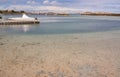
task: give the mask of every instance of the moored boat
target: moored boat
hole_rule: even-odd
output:
[[[8,18],[8,20],[12,20],[21,21],[34,21],[39,19],[30,17],[25,14],[24,13],[22,17],[10,18]]]
[[[0,25],[7,25],[20,24],[39,24],[40,22],[37,18],[33,18],[28,16],[25,14],[24,13],[22,17],[11,18],[5,19],[1,19],[0,21]]]

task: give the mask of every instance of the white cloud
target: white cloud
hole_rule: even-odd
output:
[[[37,11],[46,12],[51,12],[64,13],[71,13],[80,12],[80,9],[69,8],[65,7],[55,6],[37,6],[23,5],[10,5],[12,6],[8,6],[10,7],[6,9],[9,9],[22,10]]]
[[[9,9],[20,10],[30,10],[36,8],[34,5],[34,7],[29,5],[11,5],[5,9]]]
[[[51,2],[48,0],[44,0],[43,3],[44,4],[49,4]]]
[[[27,4],[39,4],[37,2],[33,1],[27,1]]]
[[[60,3],[58,1],[54,0],[52,1],[48,0],[44,0],[43,3],[43,4],[50,5],[59,5]]]
[[[52,12],[66,12],[64,13],[73,12],[78,12],[80,10],[76,9],[68,8],[64,7],[52,6],[42,6],[37,8],[40,10],[44,10]]]
[[[56,1],[51,1],[50,5],[51,4],[52,5],[56,5],[60,4]]]

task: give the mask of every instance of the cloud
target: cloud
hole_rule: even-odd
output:
[[[27,1],[27,4],[34,4],[32,5],[37,4],[39,4],[37,2],[33,1]]]
[[[51,2],[48,0],[44,0],[43,3],[44,4],[49,4]]]
[[[9,9],[20,10],[28,10],[36,8],[34,5],[34,7],[29,5],[11,5],[5,9]]]
[[[49,4],[55,5],[60,4],[56,1],[51,1],[51,3]]]
[[[37,8],[42,11],[43,10],[51,12],[55,12],[64,13],[68,13],[79,12],[81,10],[78,9],[70,8],[57,6],[42,6]]]
[[[99,0],[101,1],[93,0],[74,0],[74,1],[71,6],[71,2],[67,2],[70,3],[66,6],[71,7],[82,9],[88,9],[88,11],[99,11],[112,12],[118,12],[119,11],[120,12],[119,8],[120,6],[120,0],[113,0],[115,1],[111,0]]]
[[[44,0],[43,3],[43,4],[48,5],[59,5],[60,3],[58,1],[54,0],[52,1],[48,0]]]
[[[53,6],[51,10],[56,8],[54,7],[57,7],[57,11],[58,10],[64,9],[65,11],[65,8],[70,9],[68,8],[72,9],[73,8],[85,10],[88,11],[86,10],[91,11],[91,10],[94,11],[108,11],[112,12],[116,11],[120,12],[119,7],[120,9],[120,0],[98,0],[100,1],[94,0],[0,0],[0,8],[3,8],[8,7],[8,8],[12,6],[13,7],[14,5],[18,7],[14,7],[14,8],[18,8],[19,5],[21,5],[20,9],[28,7],[28,5],[32,5],[29,7],[35,7],[39,8],[38,7],[43,7],[44,5],[45,11],[48,7],[48,5],[50,10],[50,6]],[[31,10],[32,10],[36,9],[37,10],[36,8],[32,8]],[[25,9],[28,10],[30,10],[30,8]],[[23,6],[24,6],[26,7],[21,7]],[[39,10],[41,9],[37,9]],[[70,11],[69,9],[68,11]],[[60,7],[62,8],[59,8]]]
[[[71,13],[80,12],[80,9],[69,8],[65,7],[55,6],[37,6],[23,5],[10,5],[12,6],[8,6],[10,7],[6,9],[10,9],[21,10],[36,11],[37,12],[51,12],[64,13]],[[33,10],[33,9],[34,9],[35,10]]]

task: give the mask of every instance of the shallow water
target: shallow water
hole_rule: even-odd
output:
[[[60,17],[56,17],[36,16],[40,19],[41,23],[40,24],[28,25],[16,25],[0,26],[0,77],[120,77],[120,24],[120,18],[118,17],[114,17],[92,16],[78,16]]]
[[[46,16],[34,15],[30,15],[28,16],[37,17],[40,21],[42,23],[38,24],[24,25],[16,25],[2,26],[1,24],[0,29],[0,33],[3,34],[1,33],[8,34],[26,34],[24,35],[31,34],[41,34],[39,35],[44,34],[67,34],[84,33],[88,33],[93,32],[91,33],[97,32],[112,31],[116,30],[120,30],[120,17],[106,16],[83,16],[77,15],[65,17],[59,16],[60,17],[52,16]],[[10,16],[8,15],[9,16],[4,16],[4,18],[13,17],[17,17],[17,15]]]

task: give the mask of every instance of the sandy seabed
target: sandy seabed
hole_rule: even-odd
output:
[[[95,33],[81,34],[73,34],[53,35],[0,35],[0,77],[120,77],[120,31],[114,31],[112,32]]]

